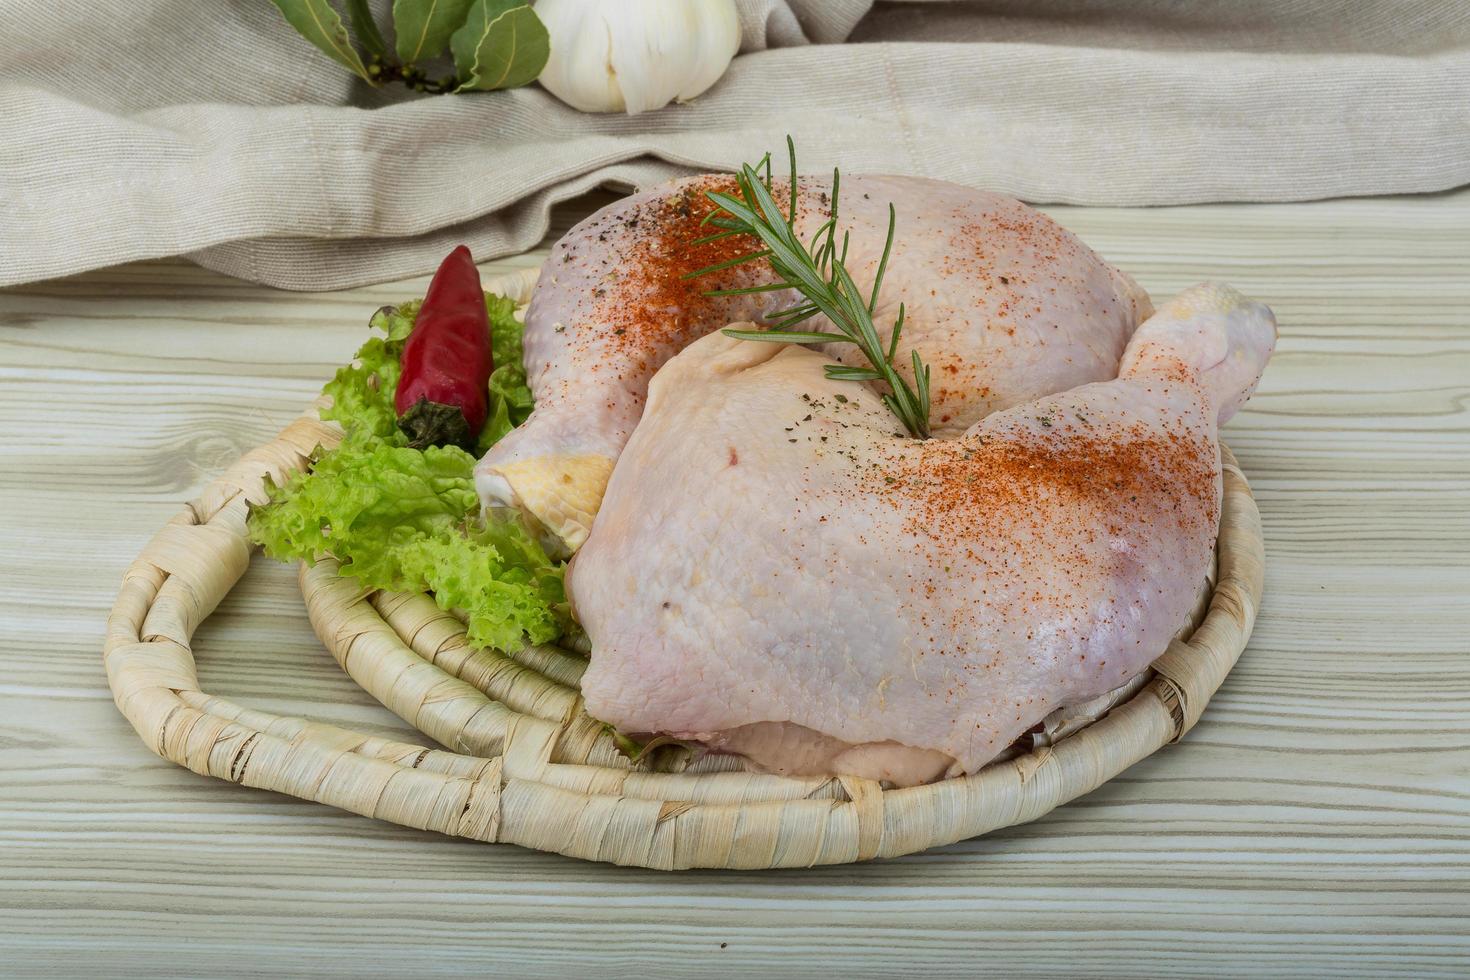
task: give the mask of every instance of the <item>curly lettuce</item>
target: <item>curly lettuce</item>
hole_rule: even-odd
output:
[[[379,310],[371,322],[384,336],[369,339],[323,389],[333,402],[321,414],[342,424],[345,436],[338,448],[318,453],[309,469],[270,489],[268,502],[251,510],[250,535],[272,557],[286,561],[335,557],[343,572],[369,588],[397,591],[430,591],[441,607],[464,615],[471,643],[505,649],[523,641],[546,642],[559,637],[569,625],[561,565],[551,560],[534,536],[518,523],[481,522],[473,477],[474,457],[456,447],[408,448],[393,407],[403,343],[412,330],[417,303]],[[533,404],[522,364],[521,325],[513,316],[514,302],[504,297],[487,295],[496,368],[490,380],[490,416],[479,447],[482,452],[530,415]]]
[[[506,297],[491,296],[487,302],[492,329],[492,353],[495,366],[488,381],[489,399],[486,425],[476,450],[480,456],[492,445],[529,416],[534,404],[524,368],[523,339],[523,325],[514,319],[514,303]]]

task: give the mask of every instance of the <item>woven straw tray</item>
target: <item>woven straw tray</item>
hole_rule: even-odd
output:
[[[1224,447],[1224,498],[1215,574],[1202,592],[1200,608],[1143,679],[1118,695],[1099,719],[1057,718],[1034,748],[968,776],[901,790],[850,777],[799,779],[743,772],[734,759],[712,755],[691,761],[680,749],[656,752],[636,766],[621,754],[603,726],[583,713],[577,684],[586,660],[550,646],[530,647],[506,654],[470,648],[461,623],[425,595],[363,592],[328,559],[301,568],[301,587],[315,631],[348,674],[375,698],[447,750],[371,737],[347,729],[245,708],[200,690],[190,644],[196,629],[244,574],[252,550],[245,531],[248,505],[265,499],[264,482],[303,468],[316,446],[334,446],[341,432],[310,410],[268,443],[246,454],[155,535],[127,571],[108,625],[103,657],[116,704],[152,751],[198,773],[312,800],[398,824],[490,842],[506,842],[591,860],[658,868],[768,868],[840,863],[907,854],[1034,819],[1096,787],[1191,729],[1247,643],[1262,594],[1264,549],[1257,507],[1232,454]],[[531,270],[486,284],[524,303],[537,273]]]

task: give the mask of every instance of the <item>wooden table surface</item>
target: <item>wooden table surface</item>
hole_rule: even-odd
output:
[[[1049,209],[1158,296],[1211,276],[1227,280],[1276,308],[1282,342],[1257,396],[1226,430],[1261,503],[1269,553],[1265,601],[1251,645],[1193,733],[1093,793],[1032,824],[900,860],[796,872],[660,874],[439,837],[196,776],[152,756],[113,707],[98,657],[105,618],[126,563],[207,477],[291,419],[362,339],[371,309],[421,292],[423,280],[328,294],[290,294],[227,279],[176,261],[145,263],[0,292],[0,976],[442,975],[502,972],[507,976],[874,975],[1465,975],[1470,969],[1470,191],[1433,197],[1143,210]],[[407,736],[403,725],[347,680],[310,632],[291,570],[258,557],[243,583],[197,634],[202,686],[246,705]],[[535,255],[486,265],[491,272],[535,263]]]

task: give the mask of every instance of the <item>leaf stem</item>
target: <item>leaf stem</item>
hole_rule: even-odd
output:
[[[459,79],[452,75],[437,79],[431,79],[425,71],[413,66],[404,66],[392,61],[374,58],[367,66],[374,83],[400,82],[410,89],[431,94],[442,94],[455,91],[459,84]]]

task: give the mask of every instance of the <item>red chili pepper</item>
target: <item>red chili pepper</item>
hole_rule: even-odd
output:
[[[486,421],[489,377],[493,367],[490,326],[480,277],[467,246],[460,245],[446,257],[431,282],[401,356],[402,371],[394,400],[400,427],[410,438],[412,447],[453,444],[471,449]]]

